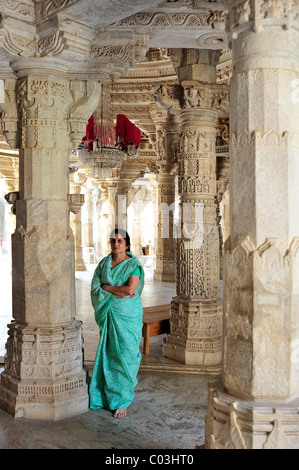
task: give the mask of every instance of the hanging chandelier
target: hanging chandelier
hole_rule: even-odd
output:
[[[85,147],[85,151],[84,164],[92,168],[93,176],[98,179],[113,179],[113,170],[121,167],[122,163],[126,160],[126,152],[116,144],[116,136],[111,117],[110,94],[107,92],[105,98],[103,84],[101,86],[101,99],[100,118],[99,120],[97,114],[91,116],[86,127],[86,136],[81,140]]]

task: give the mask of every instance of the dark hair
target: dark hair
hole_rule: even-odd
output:
[[[130,252],[130,245],[131,245],[130,241],[130,237],[127,232],[123,229],[119,228],[114,228],[111,233],[109,238],[112,239],[115,234],[119,234],[121,237],[125,239],[126,243],[126,251],[129,252]]]

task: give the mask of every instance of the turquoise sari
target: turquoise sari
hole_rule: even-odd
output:
[[[111,268],[112,253],[100,261],[94,273],[91,286],[91,299],[95,315],[95,319],[100,328],[100,339],[95,359],[93,372],[89,388],[90,404],[91,409],[105,408],[111,410],[128,407],[132,402],[134,397],[134,389],[138,382],[137,377],[141,356],[139,347],[142,335],[142,318],[143,310],[140,296],[144,286],[144,271],[137,257],[127,253],[130,258]],[[124,286],[139,267],[140,277],[135,297],[118,298],[113,294],[102,289],[101,285]]]

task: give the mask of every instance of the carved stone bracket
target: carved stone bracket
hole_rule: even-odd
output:
[[[2,115],[3,129],[3,133],[9,146],[14,149],[19,147],[19,139],[18,124],[19,118],[18,113],[16,93],[16,80],[5,80],[5,101],[0,107],[3,111]]]
[[[83,194],[68,194],[68,197],[69,209],[72,213],[77,214],[80,210],[85,201],[85,195]]]
[[[256,32],[268,27],[269,26],[280,26],[285,29],[288,29],[294,27],[298,28],[299,12],[298,2],[294,0],[282,0],[277,2],[270,0],[262,0],[258,2],[255,0],[240,0],[236,1],[228,0],[225,3],[230,10],[229,17],[229,23],[232,39],[236,39],[241,32],[251,30]]]
[[[97,81],[72,81],[70,85],[71,93],[74,100],[70,106],[68,111],[69,121],[70,137],[75,150],[81,142],[86,132],[86,125],[88,120],[95,110],[100,102],[101,92],[100,83]]]
[[[7,202],[7,203],[12,205],[11,210],[11,211],[15,216],[16,214],[16,202],[19,198],[19,192],[9,192],[9,193],[5,195],[5,199]]]
[[[154,87],[153,92],[154,98],[156,101],[156,103],[161,109],[168,110],[173,114],[179,114],[180,112],[183,101],[182,89],[180,85],[173,84],[169,85],[167,84],[163,84],[157,87]]]

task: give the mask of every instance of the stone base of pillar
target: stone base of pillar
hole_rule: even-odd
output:
[[[74,320],[65,326],[41,326],[37,327],[24,325],[14,321],[9,326],[9,337],[6,345],[7,353],[5,357],[5,370],[1,373],[0,396],[0,407],[16,418],[47,420],[56,420],[87,412],[89,407],[89,399],[86,379],[87,373],[83,366],[83,356],[81,322]]]
[[[222,302],[210,300],[186,300],[176,297],[172,301],[170,324],[170,333],[167,337],[167,341],[164,348],[164,353],[165,357],[190,365],[196,365],[201,369],[203,373],[210,373],[221,374],[222,368]]]
[[[172,273],[163,271],[157,271],[155,270],[153,275],[153,279],[162,282],[175,282],[175,274],[173,271]]]
[[[209,391],[208,410],[206,418],[205,437],[205,449],[299,449],[299,398],[292,401],[279,402],[245,401],[228,394],[225,390],[221,382],[209,383]]]

